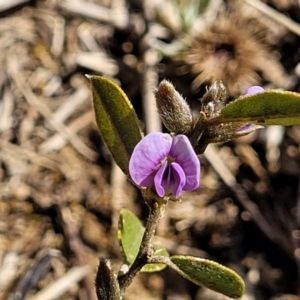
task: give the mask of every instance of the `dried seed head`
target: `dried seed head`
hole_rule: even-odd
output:
[[[183,97],[177,92],[172,84],[168,80],[163,80],[158,87],[154,92],[157,108],[162,122],[168,130],[172,133],[180,134],[181,133],[187,133],[191,131],[192,125],[192,117],[190,109],[187,103]]]
[[[286,74],[278,58],[276,53],[271,51],[265,36],[269,33],[269,29],[252,17],[241,16],[241,11],[233,6],[228,14],[224,13],[219,15],[212,24],[195,37],[189,48],[176,58],[180,62],[181,66],[178,70],[181,74],[190,73],[194,78],[192,85],[192,89],[197,90],[203,83],[212,82],[219,80],[223,81],[230,96],[239,96],[248,86],[260,84],[262,78],[278,86],[288,88],[291,83],[291,77]]]

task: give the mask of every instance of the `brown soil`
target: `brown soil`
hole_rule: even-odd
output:
[[[187,99],[195,114],[200,108],[199,100],[207,86],[215,80],[223,80],[230,98],[241,95],[249,85],[258,84],[268,88],[282,88],[299,92],[300,9],[298,0],[263,1],[274,11],[268,16],[249,4],[257,1],[211,1],[198,24],[191,16],[181,22],[179,15],[183,16],[189,1],[177,0],[181,7],[176,13],[175,1],[152,1],[95,0],[65,1],[53,0],[27,1],[0,1],[0,291],[0,299],[80,299],[95,300],[94,279],[99,256],[110,258],[116,273],[121,264],[122,259],[116,235],[118,214],[121,207],[127,207],[145,221],[147,209],[139,193],[114,165],[95,125],[89,84],[84,74],[100,74],[117,80],[131,100],[146,131],[159,130],[152,90],[162,78],[168,78]],[[197,191],[185,194],[183,203],[170,203],[157,232],[161,244],[172,254],[185,254],[213,259],[237,271],[246,282],[246,299],[299,300],[300,284],[300,126],[286,128],[272,127],[228,143],[211,146],[201,157],[201,185]],[[195,285],[167,269],[159,273],[139,274],[123,299],[187,299],[226,299],[220,295]],[[294,27],[282,24],[276,12],[285,17]]]

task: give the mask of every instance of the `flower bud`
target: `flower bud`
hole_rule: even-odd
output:
[[[250,95],[263,92],[264,90],[262,87],[258,86],[252,86],[246,90],[245,95]]]
[[[205,113],[206,117],[210,118],[216,116],[219,112],[219,110],[215,108],[217,107],[215,106],[223,106],[226,100],[227,95],[225,86],[224,85],[221,81],[216,81],[210,86],[206,92],[201,100],[202,108],[201,106],[201,111]]]
[[[158,87],[154,92],[157,108],[162,122],[168,130],[172,133],[180,134],[181,133],[189,133],[192,127],[192,117],[190,109],[187,103],[183,97],[177,92],[172,84],[168,80],[163,80]]]

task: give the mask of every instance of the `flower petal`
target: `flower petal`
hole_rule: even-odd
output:
[[[157,172],[154,178],[154,183],[157,194],[161,197],[165,196],[165,195],[170,193],[173,194],[177,199],[181,193],[186,182],[186,177],[184,172],[180,165],[174,162],[169,165],[166,161],[160,168]]]
[[[136,146],[133,152],[129,162],[129,172],[133,181],[138,185],[148,187],[152,186],[155,174],[159,166],[168,155],[172,144],[172,137],[168,134],[164,134],[160,132],[154,132],[156,133],[151,133],[144,137]]]
[[[250,95],[258,93],[265,91],[264,90],[262,87],[258,86],[252,86],[246,90],[245,95]]]
[[[176,163],[180,165],[184,172],[186,177],[186,183],[182,190],[190,191],[194,190],[199,186],[200,182],[200,163],[198,158],[195,152],[190,143],[189,139],[184,135],[178,135],[173,138],[172,146],[170,152],[170,156],[174,158]]]
[[[154,184],[156,191],[158,195],[158,196],[162,197],[164,196],[166,192],[165,188],[163,184],[163,178],[165,174],[165,172],[168,167],[168,163],[166,160],[166,162],[162,164],[162,165],[157,172],[154,178]]]
[[[168,190],[176,197],[174,198],[178,198],[182,191],[186,183],[186,176],[183,170],[179,164],[173,162],[169,167],[171,175],[170,173],[170,175],[168,185]]]

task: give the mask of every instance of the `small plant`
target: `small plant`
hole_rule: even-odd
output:
[[[126,209],[120,211],[118,237],[122,250],[124,262],[117,276],[113,271],[107,258],[101,258],[96,277],[96,292],[99,300],[121,300],[126,289],[140,271],[145,272],[159,271],[168,266],[188,280],[233,298],[240,298],[244,292],[244,283],[240,276],[232,270],[213,261],[201,258],[182,255],[169,256],[166,250],[155,242],[155,233],[159,220],[163,217],[168,201],[182,201],[180,192],[196,190],[200,183],[200,164],[198,155],[204,152],[209,143],[227,141],[250,133],[267,125],[291,125],[300,124],[300,94],[292,92],[273,90],[266,90],[257,86],[250,87],[244,95],[226,105],[226,89],[222,82],[215,82],[207,91],[201,100],[201,109],[197,118],[193,118],[187,103],[170,82],[163,80],[154,92],[158,110],[162,121],[170,133],[152,133],[143,137],[135,111],[124,92],[111,80],[98,76],[88,76],[91,82],[96,120],[101,134],[116,163],[128,177],[140,190],[149,209],[149,213],[145,227],[135,215]]]

